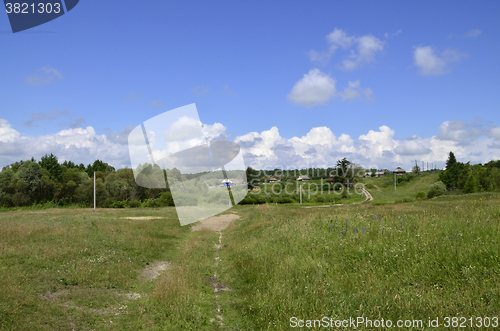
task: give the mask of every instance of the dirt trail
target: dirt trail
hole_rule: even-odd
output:
[[[219,301],[219,291],[230,291],[230,289],[224,284],[218,282],[218,267],[220,259],[219,256],[219,252],[222,247],[222,231],[228,227],[233,221],[240,218],[237,214],[227,214],[225,215],[215,216],[201,221],[200,223],[192,227],[192,231],[199,231],[203,229],[207,229],[219,232],[219,242],[215,244],[215,267],[214,276],[209,278],[209,281],[213,290],[214,290],[216,307],[215,318],[211,318],[210,321],[213,322],[217,321],[223,327],[223,315]]]
[[[214,216],[203,220],[198,224],[192,227],[192,231],[198,231],[203,229],[207,229],[215,231],[221,231],[225,229],[235,220],[241,218],[235,214],[225,214],[227,215]]]

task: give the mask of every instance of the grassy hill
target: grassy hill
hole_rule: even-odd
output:
[[[396,186],[396,190],[394,190],[394,177],[392,176],[367,178],[363,179],[367,189],[372,195],[374,199],[373,204],[387,204],[399,202],[408,202],[415,201],[417,193],[421,191],[427,193],[429,186],[433,183],[438,181],[438,173],[420,175],[413,177],[409,182],[398,183]]]

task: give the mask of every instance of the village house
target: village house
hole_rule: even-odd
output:
[[[403,168],[399,167],[397,167],[394,171],[393,173],[397,175],[401,175],[406,174],[406,172]]]

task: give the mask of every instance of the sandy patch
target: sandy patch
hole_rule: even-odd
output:
[[[198,224],[191,228],[192,231],[199,231],[203,229],[207,229],[215,231],[221,231],[225,229],[235,220],[241,218],[235,214],[228,214],[226,215],[214,216],[203,220]]]
[[[154,263],[147,265],[139,276],[139,278],[145,279],[148,280],[156,279],[159,275],[161,271],[165,270],[169,267],[170,263],[170,261],[159,261]]]

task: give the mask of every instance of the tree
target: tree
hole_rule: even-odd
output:
[[[248,189],[253,189],[254,187],[253,183],[256,181],[257,181],[259,172],[256,170],[255,170],[249,166],[248,166],[246,171],[246,175],[247,181]]]
[[[348,170],[351,163],[352,162],[348,161],[345,157],[341,160],[338,160],[336,165],[337,169],[339,169],[341,173],[340,174],[341,177],[345,177],[348,176]]]
[[[439,174],[439,178],[445,185],[447,189],[454,189],[458,188],[458,181],[465,164],[457,162],[453,152],[450,151],[448,159],[446,163],[446,170]]]
[[[412,171],[412,173],[416,173],[419,174],[420,172],[420,167],[418,165],[414,165],[416,166],[413,166]]]
[[[41,168],[47,169],[47,170],[52,178],[58,181],[61,179],[61,167],[56,156],[51,153],[50,155],[47,154],[43,156],[42,157],[38,164],[39,164]]]
[[[95,160],[93,164],[91,166],[90,164],[86,167],[85,171],[86,171],[89,177],[93,177],[94,170],[95,171],[99,171],[108,173],[116,170],[115,169],[115,168],[108,164],[100,160]]]
[[[446,187],[444,183],[440,181],[437,182],[432,184],[431,184],[428,191],[427,196],[429,199],[434,197],[442,195],[446,193]]]
[[[27,187],[27,193],[31,195],[35,195],[38,191],[40,187],[43,174],[41,167],[37,163],[29,161],[25,161],[19,168],[18,173],[18,177],[26,183]]]

